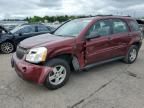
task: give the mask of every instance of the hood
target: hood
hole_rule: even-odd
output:
[[[47,47],[51,46],[49,47],[51,47],[57,43],[59,43],[59,46],[61,42],[62,43],[67,42],[65,43],[70,42],[74,42],[74,39],[76,38],[72,37],[65,37],[57,36],[47,33],[49,34],[45,34],[32,37],[24,40],[25,41],[20,42],[20,46],[24,48],[40,47],[42,46]]]

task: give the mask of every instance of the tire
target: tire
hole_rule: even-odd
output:
[[[134,63],[137,58],[138,54],[139,51],[138,46],[134,45],[132,45],[129,49],[127,54],[124,59],[124,62],[128,64],[130,64]]]
[[[70,75],[70,67],[68,63],[64,60],[63,59],[55,58],[56,59],[52,59],[46,63],[46,66],[49,66],[54,68],[52,72],[48,73],[47,77],[44,84],[48,89],[53,90],[60,88],[66,84],[69,79]]]
[[[14,44],[13,44],[10,42],[5,42],[1,44],[0,47],[1,52],[5,54],[8,54],[13,52],[15,48]]]

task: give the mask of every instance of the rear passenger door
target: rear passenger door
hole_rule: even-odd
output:
[[[111,46],[111,57],[115,57],[124,56],[127,50],[127,47],[130,40],[129,32],[129,28],[127,23],[123,20],[119,19],[113,19],[111,20],[112,24],[111,22],[112,26],[112,35],[109,37]]]

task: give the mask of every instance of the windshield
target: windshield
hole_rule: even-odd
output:
[[[75,37],[79,35],[82,30],[86,27],[91,20],[89,19],[75,19],[77,20],[73,20],[65,24],[56,30],[54,34],[55,35],[68,37],[69,36],[74,36]]]
[[[19,26],[15,27],[13,30],[9,31],[14,34],[15,33],[16,33],[23,28],[25,27],[23,26]]]

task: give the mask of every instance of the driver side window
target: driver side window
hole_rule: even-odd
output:
[[[111,28],[110,21],[108,20],[101,20],[103,21],[99,21],[94,24],[90,29],[88,33],[89,38],[90,37],[93,37],[95,33],[95,36],[104,36],[112,34],[111,33]]]

